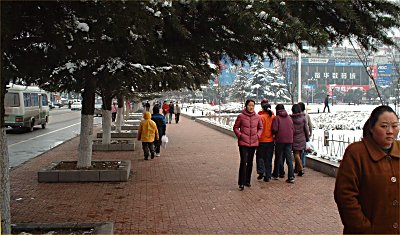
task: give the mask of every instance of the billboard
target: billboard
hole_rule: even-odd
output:
[[[392,77],[393,73],[394,73],[392,64],[378,64],[377,67],[377,77],[376,81],[377,85],[382,86],[390,86],[392,83]]]
[[[303,84],[314,84],[319,87],[333,84],[351,86],[369,86],[369,76],[362,64],[356,59],[346,59],[324,58],[302,58],[302,73],[301,73]],[[287,61],[288,69],[287,80],[292,81],[297,79],[297,61],[290,57]]]

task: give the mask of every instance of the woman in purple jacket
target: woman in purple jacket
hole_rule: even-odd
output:
[[[298,173],[298,176],[303,176],[304,172],[302,163],[301,158],[302,153],[306,146],[306,142],[310,141],[309,140],[309,131],[307,122],[305,116],[306,115],[302,112],[301,107],[299,104],[294,104],[292,107],[292,113],[291,117],[293,122],[294,128],[293,145],[292,147],[295,160],[295,162],[294,173]]]
[[[253,164],[253,160],[255,151],[259,144],[258,140],[261,135],[263,126],[262,123],[261,118],[254,112],[255,102],[254,100],[247,100],[245,104],[245,109],[238,116],[235,122],[233,129],[235,134],[238,139],[239,150],[240,154],[240,163],[238,184],[239,186],[239,190],[244,190],[244,186],[250,187],[252,185],[250,183]]]
[[[283,104],[278,104],[276,107],[276,115],[273,121],[272,126],[272,132],[275,136],[275,153],[274,168],[272,176],[276,181],[279,177],[283,178],[285,174],[283,164],[285,160],[288,167],[288,179],[285,181],[289,183],[294,183],[294,176],[292,150],[293,138],[294,128],[292,120],[286,111]]]

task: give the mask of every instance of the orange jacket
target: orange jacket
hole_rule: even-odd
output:
[[[261,135],[259,139],[259,142],[273,142],[272,126],[272,122],[275,116],[273,112],[271,118],[268,113],[263,111],[259,111],[258,114],[261,118],[261,120],[263,124],[263,130]]]

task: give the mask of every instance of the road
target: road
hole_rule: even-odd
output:
[[[55,108],[50,111],[50,118],[46,128],[42,130],[41,126],[36,126],[33,132],[28,132],[22,129],[7,129],[7,139],[10,162],[10,167],[15,167],[66,141],[80,134],[80,111],[72,111],[66,108]],[[101,122],[101,117],[95,117],[94,123],[97,125]]]

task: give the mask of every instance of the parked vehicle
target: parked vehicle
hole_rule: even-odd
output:
[[[27,128],[32,132],[35,125],[41,125],[43,129],[45,128],[49,118],[49,107],[48,96],[46,92],[38,87],[33,86],[7,85],[7,92],[5,95],[5,126],[9,126],[14,128],[21,127]]]
[[[71,105],[71,110],[81,110],[82,108],[82,104],[80,100],[74,100],[72,104]]]

